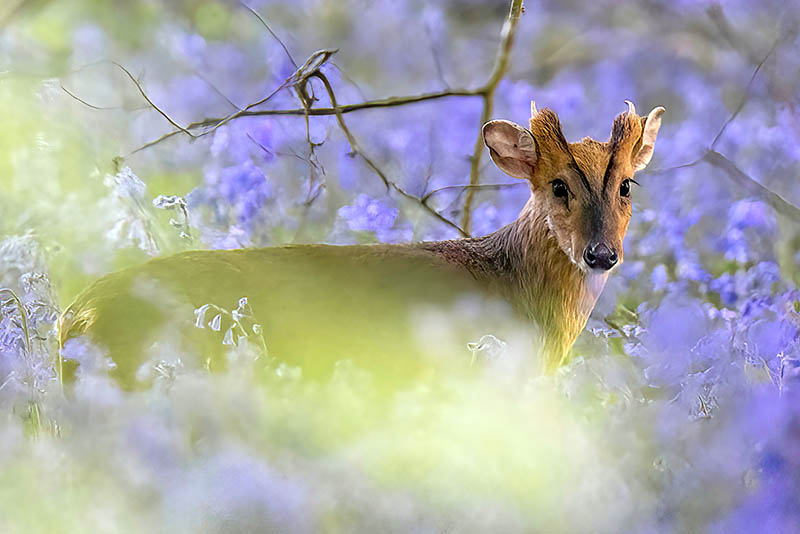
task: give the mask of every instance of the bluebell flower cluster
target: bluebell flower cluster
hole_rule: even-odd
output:
[[[391,231],[400,211],[388,201],[372,198],[365,194],[360,194],[355,199],[353,204],[339,208],[338,214],[346,223],[350,230],[358,232],[373,232],[380,241],[393,241]]]

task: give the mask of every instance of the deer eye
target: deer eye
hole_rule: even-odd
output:
[[[626,179],[621,183],[620,188],[620,196],[622,197],[626,197],[626,198],[630,197],[631,180],[630,179]]]
[[[553,193],[555,197],[567,199],[569,191],[568,187],[565,182],[559,179],[557,179],[552,182]]]

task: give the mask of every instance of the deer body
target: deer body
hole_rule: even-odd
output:
[[[63,345],[71,338],[84,335],[108,352],[116,367],[109,373],[125,386],[133,388],[150,377],[140,374],[143,364],[169,358],[154,341],[175,345],[185,364],[187,356],[201,356],[193,364],[204,365],[208,356],[211,369],[225,367],[225,355],[221,332],[195,328],[193,310],[210,303],[232,310],[239,298],[246,296],[271,357],[302,368],[303,377],[329,376],[338,361],[353,360],[358,366],[376,368],[386,380],[415,376],[423,366],[415,355],[421,351],[414,337],[415,315],[433,308],[457,310],[465,296],[483,301],[493,300],[489,289],[471,277],[469,271],[444,260],[440,255],[417,246],[360,245],[356,246],[302,245],[253,249],[184,252],[105,276],[83,291],[62,315],[60,328]],[[488,332],[476,325],[461,325],[466,332],[459,350]],[[210,310],[204,322],[208,323],[217,312]]]
[[[496,298],[510,305],[517,319],[537,327],[542,339],[542,361],[549,372],[560,366],[584,326],[605,283],[610,269],[622,259],[622,241],[630,216],[630,184],[634,172],[644,167],[650,159],[663,108],[656,108],[646,117],[638,117],[631,103],[628,111],[616,117],[609,142],[602,143],[589,139],[567,144],[556,116],[551,110],[533,111],[529,130],[507,121],[492,121],[483,126],[484,138],[494,161],[506,174],[531,181],[531,197],[516,221],[485,237],[401,245],[333,246],[313,245],[227,251],[192,251],[161,259],[101,278],[75,299],[59,321],[61,343],[83,335],[107,350],[117,364],[116,374],[130,385],[153,338],[171,334],[165,327],[171,317],[183,317],[180,337],[193,338],[185,327],[194,309],[208,303],[224,306],[247,295],[271,353],[300,355],[313,360],[325,351],[332,360],[360,355],[388,362],[389,377],[404,373],[415,365],[408,357],[414,314],[428,306],[457,307],[463,295],[479,295],[486,303]],[[486,333],[492,318],[482,317],[465,329],[469,342]]]

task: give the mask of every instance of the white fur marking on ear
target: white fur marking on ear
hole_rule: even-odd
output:
[[[654,145],[661,123],[661,118],[666,109],[662,106],[658,106],[649,113],[645,124],[643,136],[643,144]]]
[[[524,130],[519,132],[517,146],[517,148],[521,151],[526,154],[526,159],[535,160],[536,158],[536,150],[534,141],[531,134]]]
[[[645,122],[644,129],[642,136],[642,144],[640,149],[634,157],[632,163],[635,172],[644,169],[651,160],[654,150],[654,146],[661,123],[661,118],[666,109],[662,106],[658,106],[649,113]]]

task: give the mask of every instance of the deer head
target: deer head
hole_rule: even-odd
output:
[[[484,140],[496,165],[507,174],[517,178],[529,180],[532,186],[532,197],[529,203],[536,213],[544,214],[546,223],[561,249],[577,267],[586,273],[608,271],[623,260],[622,244],[631,215],[631,190],[635,173],[645,167],[651,159],[664,108],[656,107],[645,117],[638,116],[632,103],[626,101],[629,109],[614,119],[610,138],[606,143],[587,138],[575,143],[567,143],[557,115],[549,109],[538,111],[532,101],[530,127],[526,129],[510,121],[494,120],[486,123],[483,128]]]

